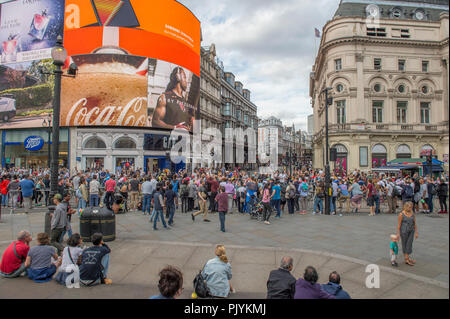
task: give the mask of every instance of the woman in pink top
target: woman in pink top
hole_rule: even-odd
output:
[[[269,225],[270,224],[269,219],[272,212],[272,208],[270,204],[270,199],[271,201],[272,196],[270,193],[270,184],[268,183],[264,185],[263,196],[262,202],[264,206],[264,213],[263,217],[264,219],[264,223]]]

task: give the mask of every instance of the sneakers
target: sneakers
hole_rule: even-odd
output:
[[[105,278],[104,280],[104,284],[108,285],[112,284],[112,280],[108,278]]]
[[[268,221],[264,221],[265,224],[270,225],[270,222]]]
[[[195,217],[191,212],[191,215],[192,221],[195,221]]]
[[[398,267],[398,263],[394,261],[393,263],[392,261],[392,266],[397,267]]]
[[[202,220],[205,222],[210,222],[210,220],[206,219]]]

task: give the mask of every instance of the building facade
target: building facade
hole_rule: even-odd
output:
[[[425,150],[432,150],[437,159],[444,160],[449,154],[448,89],[449,35],[448,0],[400,1],[371,1],[369,6],[361,1],[342,0],[333,19],[324,26],[319,50],[310,79],[310,93],[314,115],[314,167],[323,168],[325,164],[325,88],[331,88],[332,104],[328,107],[329,123],[329,146],[337,148],[337,161],[330,167],[341,172],[348,172],[354,169],[367,171],[398,158],[423,158]],[[375,23],[367,17],[377,16]]]

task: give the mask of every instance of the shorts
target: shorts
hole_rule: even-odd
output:
[[[373,196],[369,197],[367,199],[367,206],[372,207],[373,207],[375,203],[374,198]]]
[[[354,203],[359,205],[360,203],[361,205],[362,195],[354,195],[351,200]]]

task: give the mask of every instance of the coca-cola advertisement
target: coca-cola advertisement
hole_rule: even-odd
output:
[[[51,48],[55,46],[57,36],[63,34],[64,24],[65,0],[15,0],[6,3],[0,4],[0,51],[1,55],[0,60],[0,64],[5,64],[51,58]]]
[[[61,112],[61,126],[122,126],[145,127],[148,121],[148,79],[147,74],[150,65],[155,63],[154,59],[123,54],[96,53],[70,57],[78,67],[78,75],[74,78],[64,77],[62,81]]]

